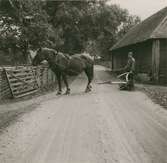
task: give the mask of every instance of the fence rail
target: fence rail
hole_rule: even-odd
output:
[[[23,66],[11,67],[7,66],[9,67],[1,67],[0,70],[0,100],[5,99],[22,97],[35,92],[38,90],[45,88],[56,83],[56,81],[54,73],[50,70],[48,66],[40,66],[36,67],[30,66]]]

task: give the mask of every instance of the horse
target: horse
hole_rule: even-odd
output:
[[[46,60],[47,61],[49,66],[51,69],[55,74],[57,78],[58,84],[58,90],[57,95],[61,95],[62,94],[62,90],[61,79],[62,77],[66,87],[66,90],[65,95],[70,94],[70,89],[67,78],[67,74],[69,76],[76,76],[80,74],[80,73],[84,71],[88,79],[88,82],[85,91],[86,93],[91,91],[92,89],[91,83],[93,79],[94,71],[94,62],[90,55],[85,55],[84,53],[80,54],[75,54],[71,56],[70,55],[59,52],[56,51],[56,50],[48,48],[41,48],[39,49],[38,49],[35,56],[32,61],[32,65],[35,66],[39,65],[42,61]]]

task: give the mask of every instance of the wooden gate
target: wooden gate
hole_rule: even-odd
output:
[[[37,92],[39,87],[38,88],[37,80],[36,80],[34,72],[32,67],[28,67],[20,66],[22,67],[12,68],[4,68],[4,69],[7,79],[9,85],[13,98],[17,98],[21,97]]]

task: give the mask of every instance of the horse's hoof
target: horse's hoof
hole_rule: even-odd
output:
[[[85,91],[85,93],[87,93],[91,91],[92,90],[92,86],[90,85],[88,85]]]
[[[58,91],[56,95],[61,95],[62,93],[62,91]]]
[[[65,93],[65,95],[69,95],[70,93],[70,89],[67,89]]]
[[[88,91],[88,89],[84,91],[86,92],[85,93],[91,92],[90,88]]]
[[[85,93],[91,92],[91,88],[86,88]]]

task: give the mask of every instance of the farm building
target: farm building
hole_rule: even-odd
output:
[[[116,69],[121,67],[125,65],[127,60],[127,55],[129,51],[132,51],[136,60],[136,68],[138,73],[147,73],[152,74],[153,79],[157,82],[163,84],[167,83],[167,7],[165,7],[165,8],[156,13],[140,23],[134,27],[119,41],[111,48],[112,62],[112,69]]]

